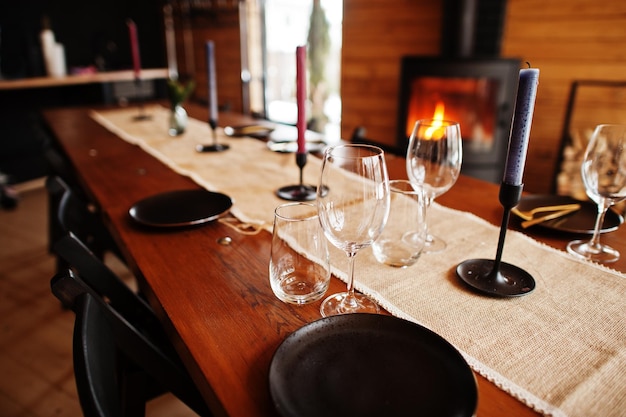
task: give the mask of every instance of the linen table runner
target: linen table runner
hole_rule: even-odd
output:
[[[370,248],[359,252],[356,264],[357,289],[371,296],[392,314],[424,325],[442,336],[460,350],[472,368],[504,390],[545,415],[564,416],[623,416],[626,409],[626,276],[604,267],[574,259],[564,252],[555,250],[515,231],[508,231],[502,260],[523,268],[535,278],[537,286],[533,293],[520,298],[500,299],[477,295],[456,278],[455,267],[466,259],[495,257],[499,228],[471,214],[433,204],[429,213],[429,227],[449,244],[445,252],[422,255],[414,267],[398,269],[376,263]],[[293,155],[270,152],[262,141],[243,138],[228,138],[220,130],[219,141],[230,145],[231,149],[223,153],[199,154],[194,150],[195,144],[211,142],[208,124],[191,119],[187,132],[181,137],[170,137],[167,132],[169,110],[161,107],[149,107],[152,122],[133,122],[134,109],[94,112],[92,117],[122,138],[141,147],[182,175],[186,175],[205,188],[227,194],[234,200],[232,213],[243,222],[257,222],[270,231],[274,208],[284,202],[273,194],[280,187],[297,183],[298,172]],[[345,281],[347,277],[347,256],[330,245],[332,272]],[[310,157],[304,171],[305,183],[317,184],[321,163],[317,158]]]

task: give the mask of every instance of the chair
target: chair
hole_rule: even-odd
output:
[[[149,325],[154,334],[160,332],[161,325],[151,308],[143,296],[137,294],[128,286],[92,251],[75,235],[70,232],[58,240],[53,246],[53,251],[64,263],[68,265],[67,269],[71,268],[83,277],[83,279],[96,294],[107,299],[110,304],[124,316],[134,317],[139,316],[144,326]]]
[[[53,294],[64,304],[70,307],[76,314],[73,342],[74,370],[79,398],[84,415],[99,417],[144,416],[146,402],[166,392],[171,392],[202,417],[212,415],[197,388],[169,343],[163,340],[163,331],[155,335],[151,323],[142,323],[146,317],[139,315],[123,314],[97,294],[90,286],[71,270],[66,270],[52,277],[51,286]]]
[[[98,216],[94,208],[82,197],[82,193],[69,186],[63,178],[55,175],[47,178],[46,182],[49,198],[49,237],[51,246],[66,233],[71,232],[90,248],[100,259],[104,259],[105,253],[110,252],[123,262],[125,261],[120,249]],[[57,271],[67,267],[59,259]]]
[[[121,251],[91,205],[82,197],[82,192],[67,184],[61,176],[51,175],[46,180],[46,187],[48,192],[49,242],[49,250],[54,253],[53,246],[61,237],[69,232],[73,233],[91,249],[100,259],[104,259],[105,253],[110,252],[123,262],[125,261]],[[57,271],[61,271],[69,265],[57,256]]]
[[[574,80],[571,84],[567,104],[551,186],[551,193],[561,195],[569,195],[579,199],[587,199],[580,172],[581,163],[590,136],[597,124],[604,123],[626,124],[626,80]]]

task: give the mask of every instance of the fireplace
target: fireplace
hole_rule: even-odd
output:
[[[464,174],[496,183],[501,182],[507,150],[510,129],[513,113],[520,65],[520,61],[515,59],[487,58],[456,58],[409,56],[402,59],[401,71],[397,144],[398,149],[405,150],[415,121],[424,118],[436,118],[452,120],[460,123],[463,140],[463,161],[462,170]]]
[[[462,173],[496,183],[501,182],[505,161],[519,75],[520,60],[499,57],[507,0],[442,0],[442,11],[441,56],[407,56],[402,58],[398,114],[397,149],[406,150],[414,121],[423,118],[441,117],[459,122],[463,139]]]

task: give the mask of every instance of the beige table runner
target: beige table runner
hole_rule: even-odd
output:
[[[626,276],[604,267],[572,259],[568,254],[548,247],[514,231],[508,231],[503,259],[528,271],[536,279],[537,289],[527,296],[511,299],[498,299],[479,295],[467,289],[455,275],[456,265],[465,260],[476,258],[494,259],[499,229],[473,215],[434,204],[429,214],[430,229],[448,242],[445,252],[423,255],[415,265],[406,269],[397,269],[378,264],[368,248],[357,256],[357,289],[370,295],[394,315],[419,323],[443,336],[461,351],[471,367],[501,388],[545,415],[564,416],[623,416],[626,409]],[[141,147],[182,175],[188,175],[205,188],[226,193],[235,201],[232,212],[242,221],[257,221],[270,231],[274,208],[284,202],[273,195],[278,187],[297,183],[298,175],[293,154],[272,153],[260,140],[228,138],[220,132],[219,141],[231,145],[230,151],[214,154],[198,154],[194,149],[195,144],[210,142],[210,133],[206,124],[192,119],[186,134],[172,139],[167,133],[168,109],[155,107],[147,109],[153,116],[152,122],[133,122],[134,108],[94,113],[94,118],[124,139]],[[334,274],[346,280],[347,256],[334,249],[331,258]],[[316,184],[321,162],[311,156],[305,170],[305,182]]]

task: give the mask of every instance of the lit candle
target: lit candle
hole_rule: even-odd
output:
[[[306,129],[306,110],[305,106],[306,90],[306,49],[303,45],[296,48],[296,90],[297,112],[297,130],[298,134],[297,139],[297,154],[306,154],[306,149],[305,135]]]
[[[506,162],[503,182],[510,185],[521,185],[526,157],[537,90],[539,74],[539,69],[520,69],[517,94],[512,127],[510,133],[510,137],[507,160]]]
[[[207,41],[206,45],[207,72],[208,88],[209,121],[210,122],[217,124],[218,118],[217,92],[216,74],[214,52],[214,41]]]
[[[133,64],[135,78],[140,78],[140,69],[141,67],[140,56],[136,25],[133,20],[129,19],[128,18],[127,22],[130,38],[131,48]]]

